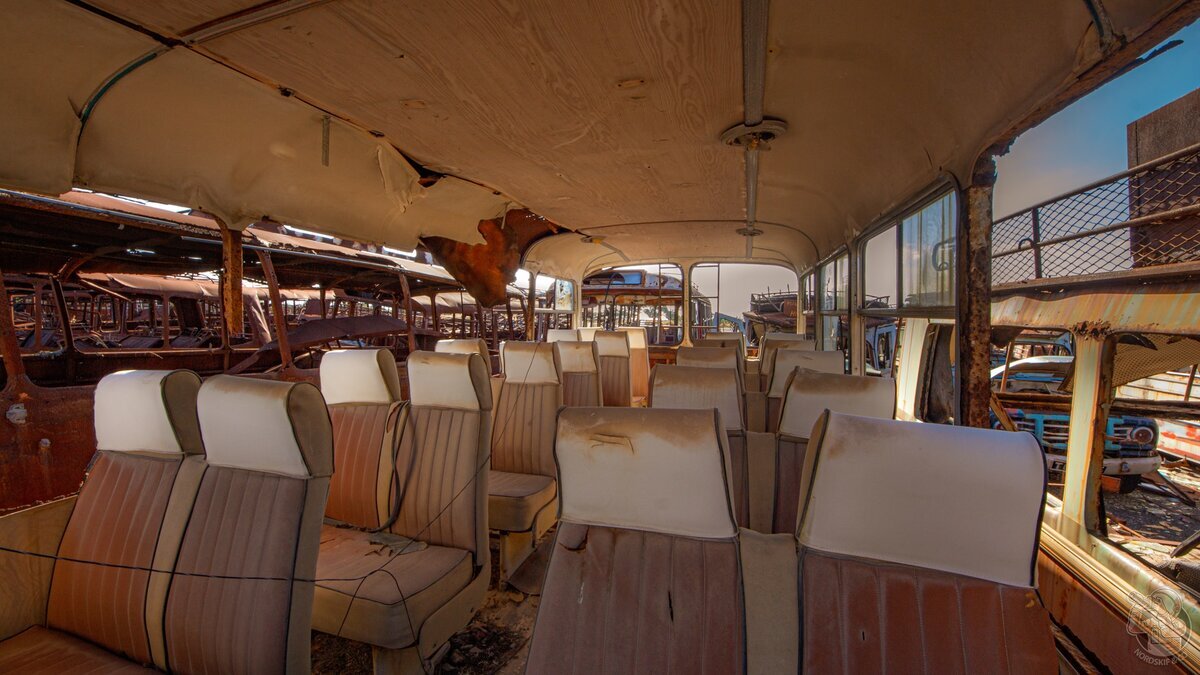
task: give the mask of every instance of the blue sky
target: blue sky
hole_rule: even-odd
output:
[[[1182,44],[1100,88],[1019,137],[1008,154],[997,160],[998,179],[994,194],[994,213],[998,218],[1127,168],[1126,124],[1200,87],[1200,22],[1196,22],[1170,38],[1184,40]]]

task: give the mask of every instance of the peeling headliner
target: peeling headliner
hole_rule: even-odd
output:
[[[254,79],[268,94],[281,85],[362,132],[377,131],[387,143],[431,169],[472,181],[571,229],[603,229],[628,259],[695,257],[701,247],[744,260],[742,238],[729,235],[745,213],[742,154],[718,142],[719,133],[742,117],[740,2],[626,1],[483,3],[462,0],[406,4],[379,0],[292,2],[293,12],[226,32],[190,48]],[[755,240],[755,260],[779,260],[803,270],[939,178],[965,182],[979,153],[1041,108],[1060,105],[1069,86],[1101,59],[1101,44],[1084,1],[1015,0],[1003,3],[887,2],[863,0],[837,3],[771,2],[765,111],[791,127],[761,158],[759,215],[779,225]],[[295,223],[364,240],[407,246],[419,233],[468,238],[465,228],[414,223],[393,214],[396,194],[379,196],[360,191],[341,205],[344,217],[313,207],[321,222],[307,222],[300,208]],[[258,0],[202,0],[148,3],[138,0],[89,0],[96,7],[168,38],[180,38],[262,3]],[[1131,42],[1183,2],[1179,0],[1106,0],[1113,31]],[[526,260],[545,269],[583,270],[595,249],[579,246],[577,234],[562,234],[535,246]],[[128,55],[156,47],[144,34],[118,26],[101,49]],[[60,65],[8,60],[43,78],[78,71],[66,53]],[[25,13],[84,11],[60,1],[5,0]],[[19,98],[0,108],[0,121],[22,117]],[[387,227],[355,212],[389,214]],[[139,176],[121,175],[138,195]],[[170,101],[160,101],[157,115],[169,114]],[[75,91],[91,94],[84,80]],[[150,89],[137,100],[154,100]]]

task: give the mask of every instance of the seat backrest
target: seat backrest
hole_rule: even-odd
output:
[[[604,406],[630,406],[632,402],[632,386],[629,334],[621,331],[596,331],[594,340],[598,351]]]
[[[775,422],[777,429],[775,483],[774,532],[794,532],[804,464],[809,444],[809,437],[816,422],[825,411],[891,420],[895,411],[896,392],[894,380],[884,378],[825,373],[797,367],[790,376],[783,401],[771,401],[780,412]]]
[[[620,327],[619,331],[627,333],[629,338],[631,387],[633,397],[644,399],[648,396],[649,390],[650,366],[646,327]]]
[[[186,521],[186,513],[203,473],[203,447],[195,407],[201,379],[192,371],[122,371],[105,376],[96,386],[94,411],[97,451],[61,540],[51,582],[46,625],[79,636],[140,663],[152,663],[165,669],[161,632],[147,616],[148,609],[157,606],[160,621],[168,576],[143,570],[172,568]]]
[[[900,672],[983,672],[1006,663],[1008,672],[1056,672],[1056,656],[1047,614],[1032,587],[1046,477],[1043,453],[1030,434],[875,419],[831,413],[821,418],[808,459],[799,526],[803,672],[869,672],[886,670]]]
[[[397,460],[401,475],[401,501],[397,519],[389,529],[396,534],[437,545],[470,550],[478,567],[487,562],[487,477],[491,438],[492,391],[486,366],[479,354],[445,354],[417,351],[410,355],[407,362],[410,384],[410,403],[402,431]]]
[[[577,329],[579,333],[579,340],[589,342],[594,341],[595,334],[601,330],[596,327],[581,327]]]
[[[479,354],[484,360],[486,364],[490,358],[489,350],[486,341],[481,338],[477,339],[442,339],[435,343],[435,353],[463,354]]]
[[[705,346],[681,347],[676,351],[676,365],[694,367],[721,368],[735,369],[740,375],[743,371],[743,361],[739,352],[731,349]]]
[[[608,673],[735,673],[744,671],[743,609],[736,526],[731,512],[723,429],[714,411],[625,408],[568,408],[559,414],[556,450],[559,469],[562,520],[555,538],[529,652],[527,673],[583,672],[601,667]]]
[[[768,376],[772,371],[775,352],[781,349],[796,349],[804,351],[815,351],[816,342],[807,336],[791,333],[769,333],[761,339],[759,348],[760,372]]]
[[[546,331],[546,342],[550,343],[559,342],[577,342],[581,340],[578,329],[559,329],[553,328]]]
[[[693,342],[696,347],[730,349],[735,350],[740,354],[744,353],[744,337],[739,333],[711,333]]]
[[[320,365],[321,391],[328,407],[334,438],[334,464],[338,470],[331,476],[326,516],[358,527],[375,528],[385,523],[390,514],[394,480],[394,461],[403,409],[397,365],[391,352],[385,349],[332,350],[323,356]]]
[[[766,391],[768,398],[782,399],[787,389],[788,378],[796,368],[804,368],[825,373],[842,374],[845,369],[845,357],[843,351],[809,351],[788,348],[776,350],[768,384]]]
[[[601,406],[603,402],[598,350],[596,342],[559,342],[554,344],[561,370],[563,389],[564,405],[574,407],[592,407]]]
[[[543,342],[510,342],[502,344],[501,355],[505,378],[497,401],[492,441],[491,468],[498,471],[555,477],[553,451],[555,421],[558,409],[563,405],[563,390],[555,345]]]
[[[738,524],[748,524],[748,471],[745,429],[745,402],[740,377],[734,368],[709,368],[659,364],[652,372],[649,407],[660,409],[718,410],[728,436],[730,477],[735,514]]]
[[[313,587],[320,534],[333,461],[332,430],[324,399],[315,385],[218,375],[207,380],[200,390],[197,406],[208,463],[191,508],[166,602],[163,625],[168,663],[173,673],[268,673],[299,672],[309,667]]]

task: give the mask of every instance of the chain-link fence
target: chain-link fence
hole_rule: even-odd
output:
[[[1030,280],[1118,272],[1137,268],[1174,263],[1200,261],[1200,148],[1198,144],[1041,204],[994,223],[992,237],[992,282],[996,285]]]

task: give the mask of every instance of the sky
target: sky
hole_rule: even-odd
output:
[[[1101,87],[1019,137],[1008,154],[997,159],[998,177],[994,193],[994,213],[997,219],[1123,170],[1127,168],[1126,129],[1127,124],[1200,87],[1200,21],[1172,36],[1171,40],[1180,39],[1183,43]]]

